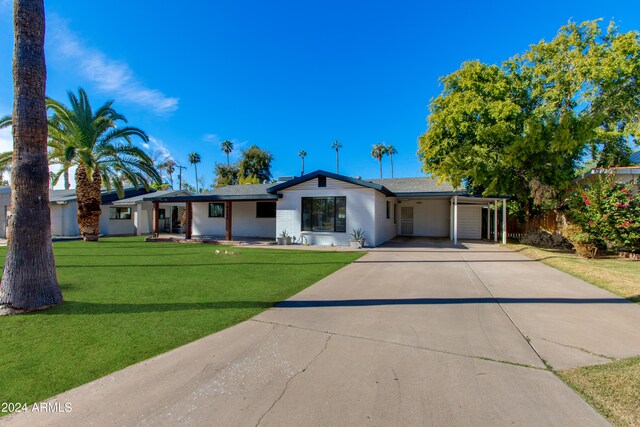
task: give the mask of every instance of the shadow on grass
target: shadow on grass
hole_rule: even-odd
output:
[[[206,302],[186,303],[182,302],[166,303],[103,303],[72,301],[65,301],[61,306],[55,307],[44,311],[31,313],[30,315],[78,315],[115,314],[138,313],[151,313],[198,310],[227,309],[264,309],[272,307],[280,301],[226,301]]]

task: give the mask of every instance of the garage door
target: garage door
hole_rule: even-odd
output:
[[[482,225],[482,205],[458,205],[458,239],[481,239]]]

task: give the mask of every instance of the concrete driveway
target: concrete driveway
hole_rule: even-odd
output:
[[[512,251],[486,243],[464,243],[457,249],[444,242],[398,240],[381,247],[281,304],[248,321],[63,394],[50,401],[72,404],[73,412],[56,414],[28,413],[0,419],[11,425],[264,425],[558,425],[606,425],[606,421],[548,370],[600,363],[640,354],[640,307]]]

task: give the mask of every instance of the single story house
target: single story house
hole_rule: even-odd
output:
[[[146,200],[154,196],[188,195],[192,193],[179,190],[173,190],[149,192],[143,189],[135,189],[131,188],[125,190],[124,199],[119,199],[116,192],[102,192],[102,198],[100,224],[100,233],[104,235],[138,235],[151,233],[152,203]],[[78,203],[75,189],[67,190],[50,190],[49,194],[50,202],[52,237],[76,237],[80,234],[77,222],[77,215]],[[6,229],[10,213],[11,195],[9,186],[0,187],[0,208],[5,215],[1,215],[0,237],[6,238]]]
[[[640,189],[640,164],[635,166],[603,168],[593,168],[582,176],[579,181],[594,179],[595,177],[608,174],[613,175],[615,181],[624,184],[631,184],[633,190],[637,193]]]
[[[350,233],[357,229],[363,229],[368,246],[377,246],[398,236],[449,237],[455,244],[460,239],[479,239],[491,235],[491,223],[497,232],[498,210],[494,208],[492,221],[488,205],[502,203],[502,240],[506,240],[506,196],[478,197],[429,177],[362,180],[320,170],[314,172],[273,184],[231,185],[195,195],[153,198],[154,210],[153,226],[155,232],[161,232],[161,204],[184,203],[186,219],[184,232],[186,238],[219,238],[223,236],[227,240],[246,237],[262,237],[272,239],[285,232],[294,237],[296,242],[323,245],[349,245]],[[496,241],[499,233],[493,232]]]

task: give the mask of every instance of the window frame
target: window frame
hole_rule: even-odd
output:
[[[223,202],[212,202],[208,204],[208,217],[211,218],[225,218],[226,212],[226,204]],[[222,207],[222,214],[220,215],[212,215],[211,209],[213,204],[214,205],[221,205]]]
[[[130,207],[118,207],[112,206],[111,208],[110,206],[109,216],[109,220],[131,220],[132,218],[132,208]],[[128,217],[123,217],[122,215],[123,211],[129,212],[128,213]],[[115,212],[115,216],[113,216],[113,212]]]
[[[256,202],[256,218],[266,219],[275,218],[276,218],[277,204],[277,202],[274,202],[268,201],[266,202]],[[271,207],[269,207],[269,215],[260,215],[261,212],[259,206],[263,206],[263,210],[265,205],[273,205],[273,213],[271,216]]]
[[[346,219],[347,196],[313,196],[311,197],[302,197],[300,202],[301,210],[301,231],[317,233],[346,233],[346,225],[347,217]],[[332,230],[313,230],[316,215],[314,212],[313,201],[320,199],[333,199],[333,226]],[[339,208],[338,203],[339,199],[343,204],[345,213],[344,216],[344,222],[343,229],[338,230],[337,224],[338,220],[338,210]],[[305,200],[311,200],[310,226],[308,228],[305,224]]]

